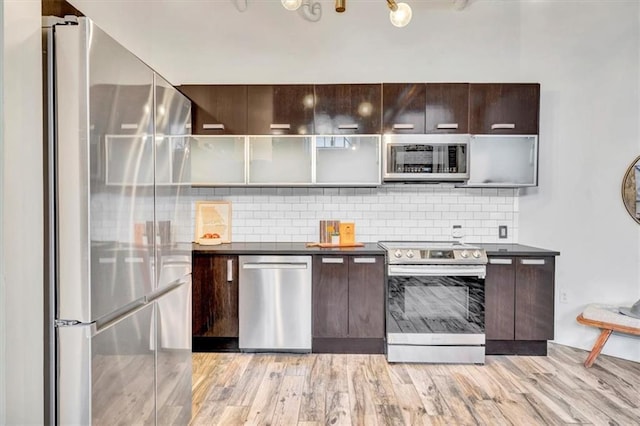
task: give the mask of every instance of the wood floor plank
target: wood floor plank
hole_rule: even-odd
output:
[[[479,424],[496,426],[509,425],[511,424],[504,416],[494,401],[490,400],[481,400],[474,402],[474,413]]]
[[[279,362],[270,362],[266,369],[263,380],[259,383],[257,392],[250,407],[246,423],[252,425],[261,425],[270,424],[273,416],[277,400],[278,394],[283,378],[286,364]]]
[[[351,425],[356,423],[352,422],[351,412],[349,400],[349,392],[335,392],[331,391],[326,393],[326,406],[327,414],[326,416],[327,420],[326,424],[334,426],[343,425]]]
[[[249,357],[249,362],[242,376],[238,381],[234,387],[234,391],[229,402],[231,405],[244,406],[250,406],[253,401],[266,372],[268,365],[274,360],[274,356],[267,356],[260,354],[243,354],[242,356]]]
[[[366,356],[362,355],[355,355],[350,357],[347,367],[348,377],[348,395],[350,403],[350,410],[353,424],[358,425],[378,425],[376,410],[376,406],[369,384],[369,378],[370,374],[366,366]]]
[[[442,416],[449,417],[452,415],[451,411],[427,371],[423,366],[416,364],[411,364],[406,366],[408,374],[409,374],[421,400],[429,416]]]
[[[432,377],[433,382],[447,404],[451,412],[455,413],[455,417],[463,424],[476,424],[477,422],[472,404],[466,397],[457,385],[456,381],[449,376],[442,376],[438,375]]]
[[[248,413],[249,407],[241,406],[226,406],[222,412],[219,419],[214,424],[221,426],[237,426],[242,425],[245,423]]]
[[[394,383],[393,385],[394,389],[405,425],[426,425],[430,424],[427,412],[413,384],[406,384]]]
[[[313,361],[308,374],[305,378],[300,413],[300,422],[317,422],[323,424],[325,423],[325,415],[326,393],[328,373],[330,367],[331,355],[321,354],[309,356]]]
[[[292,375],[288,376],[285,374],[277,396],[277,402],[274,411],[272,424],[277,425],[292,425],[298,422],[304,384],[304,376],[296,375]]]

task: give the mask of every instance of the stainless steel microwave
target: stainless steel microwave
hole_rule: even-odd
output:
[[[397,135],[383,135],[383,180],[388,181],[463,181],[469,179],[469,146],[470,134],[425,134]]]

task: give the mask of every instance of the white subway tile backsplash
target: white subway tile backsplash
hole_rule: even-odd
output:
[[[172,224],[172,234],[175,241],[189,241],[193,239],[196,201],[230,201],[232,205],[232,241],[318,241],[319,220],[333,220],[352,221],[356,222],[356,239],[363,242],[387,240],[451,239],[452,225],[462,225],[465,242],[506,242],[513,243],[518,241],[518,189],[456,188],[451,185],[392,184],[377,188],[196,188],[176,206],[171,197],[157,197],[157,220],[172,220],[181,224]],[[133,229],[116,229],[118,209],[122,207],[117,194],[106,194],[92,198],[92,238],[98,240],[133,240]],[[133,210],[137,221],[144,222],[153,216],[153,198],[139,198]],[[507,225],[508,239],[498,239],[497,225]]]

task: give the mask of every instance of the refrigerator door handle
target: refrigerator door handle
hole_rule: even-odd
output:
[[[160,289],[149,294],[146,298],[147,303],[150,303],[160,298],[166,294],[187,283],[188,281],[183,279],[179,279],[167,285]]]
[[[134,313],[144,308],[148,304],[145,297],[142,297],[116,310],[111,313],[100,318],[93,323],[92,332],[92,336],[93,336],[114,325],[125,319]]]

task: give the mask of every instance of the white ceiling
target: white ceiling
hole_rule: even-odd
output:
[[[394,55],[421,55],[421,45],[430,44],[430,54],[437,55],[439,50],[460,47],[447,44],[446,33],[454,30],[467,34],[471,44],[476,36],[499,24],[502,14],[482,7],[472,1],[463,11],[456,11],[453,0],[405,0],[413,7],[413,21],[403,29],[391,26],[385,0],[348,0],[346,13],[335,13],[333,0],[321,0],[323,15],[319,22],[308,22],[297,13],[285,10],[277,0],[69,0],[72,4],[174,84],[189,83],[328,82],[333,81],[356,82],[373,69],[380,74],[393,65]],[[517,1],[500,2],[505,10],[514,9]],[[279,71],[273,61],[285,62]],[[351,66],[345,67],[344,63],[361,64],[362,68]],[[397,79],[405,79],[401,72]],[[290,57],[282,61],[283,54]],[[246,3],[246,11],[241,10]]]

